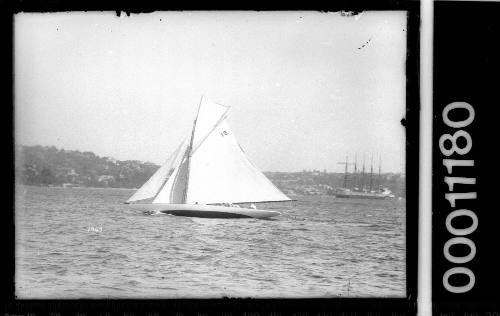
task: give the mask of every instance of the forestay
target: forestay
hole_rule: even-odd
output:
[[[247,158],[236,140],[226,120],[229,107],[211,102],[204,98],[201,103],[193,138],[193,148],[191,154],[186,204],[204,204],[228,202],[232,203],[278,201],[291,200],[275,187]]]
[[[236,140],[225,119],[223,119],[203,142],[193,152],[191,159],[188,190],[186,203],[191,204],[197,203],[205,204],[225,202],[236,203],[251,202],[282,201],[291,200],[275,187],[247,158]]]
[[[138,200],[138,197],[155,197],[152,203],[183,204],[196,204],[233,203],[284,201],[291,200],[277,188],[248,160],[229,127],[226,118],[230,107],[217,104],[203,98],[199,106],[198,114],[192,131],[191,148],[187,143],[179,148],[173,162],[173,169],[172,173],[164,171],[165,164],[129,201]],[[172,170],[169,166],[167,170]]]
[[[185,139],[178,147],[167,160],[140,189],[135,192],[127,201],[127,203],[143,200],[149,199],[155,197],[159,191],[173,172],[174,169],[179,160],[179,156],[186,150],[186,145],[187,141]]]
[[[152,203],[169,203],[180,204],[184,203],[184,199],[186,186],[187,174],[187,156],[189,151],[186,149],[177,165],[172,174],[168,179]]]

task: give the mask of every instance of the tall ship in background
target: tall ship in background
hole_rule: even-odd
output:
[[[365,159],[363,155],[363,165],[361,173],[357,169],[357,156],[355,156],[355,163],[348,163],[348,157],[346,154],[346,162],[338,162],[345,165],[345,172],[344,176],[343,187],[337,188],[334,192],[335,198],[375,199],[390,199],[395,198],[395,195],[387,188],[382,187],[381,182],[381,160],[379,157],[379,168],[377,180],[377,185],[374,184],[373,165],[373,157],[372,155],[370,168],[369,181],[366,181],[365,164]],[[353,173],[349,176],[348,169],[348,165],[354,165]]]

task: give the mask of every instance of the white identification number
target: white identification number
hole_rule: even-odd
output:
[[[455,236],[449,239],[444,245],[443,250],[444,256],[450,263],[461,265],[468,263],[475,257],[476,251],[475,243],[469,238],[465,237],[475,231],[478,225],[478,219],[476,215],[473,211],[466,209],[455,209],[448,214],[445,223],[448,232]],[[456,129],[453,134],[443,134],[439,140],[439,148],[442,154],[447,157],[468,154],[472,148],[472,137],[468,132],[462,129],[468,126],[473,122],[475,115],[473,107],[469,104],[465,102],[454,102],[447,105],[444,109],[442,115],[444,123],[449,127]],[[444,176],[444,181],[448,187],[448,193],[445,193],[445,198],[450,204],[450,208],[455,208],[458,201],[463,200],[477,199],[477,193],[473,191],[467,192],[457,192],[456,184],[467,185],[476,185],[476,178],[452,176],[455,171],[459,171],[464,169],[458,167],[474,167],[474,160],[456,159],[443,158],[443,163],[449,176]],[[446,290],[453,293],[464,293],[469,291],[474,287],[475,281],[475,276],[472,270],[466,267],[460,266],[450,268],[444,273],[442,281]],[[470,227],[458,228],[453,226],[453,219],[458,217],[468,217],[471,221]],[[456,256],[451,254],[450,249],[455,245],[465,245],[468,249],[467,255],[463,256]],[[467,111],[467,118],[458,121],[450,119],[449,115],[451,112],[459,109]],[[451,284],[450,279],[454,275],[464,275],[468,277],[468,283],[464,285]]]

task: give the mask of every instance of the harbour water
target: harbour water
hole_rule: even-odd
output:
[[[24,299],[125,298],[183,298],[242,297],[267,298],[292,297],[404,297],[406,292],[405,202],[396,200],[370,200],[336,199],[331,196],[299,196],[297,201],[284,203],[258,204],[258,208],[279,211],[283,214],[271,220],[245,219],[208,219],[181,217],[162,214],[149,216],[122,203],[135,191],[126,189],[68,188],[17,186],[16,191],[15,228],[16,232],[16,266],[15,277],[16,297]]]

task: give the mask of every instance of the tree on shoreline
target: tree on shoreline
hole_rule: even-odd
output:
[[[18,182],[28,185],[69,185],[91,187],[140,188],[160,166],[149,162],[143,162],[134,160],[122,161],[107,157],[100,157],[91,152],[70,151],[54,147],[32,146],[16,146],[16,177]],[[266,176],[280,189],[291,194],[330,194],[334,188],[343,186],[344,173],[329,173],[324,170],[305,170],[300,172],[265,172]],[[405,177],[401,174],[388,174],[381,174],[380,186],[387,187],[398,196],[405,196]]]

